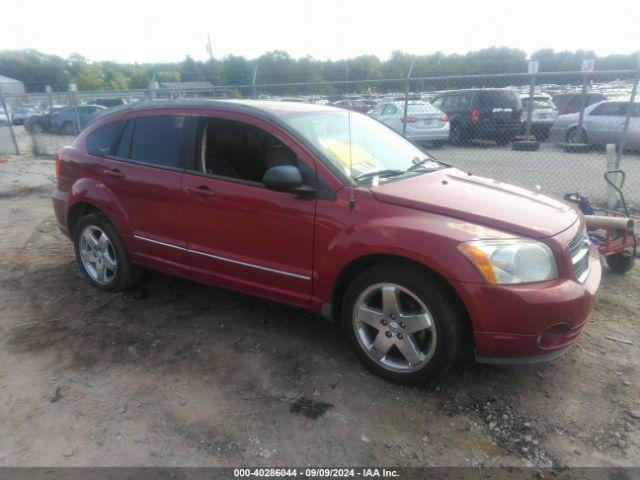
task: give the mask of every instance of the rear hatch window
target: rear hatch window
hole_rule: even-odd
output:
[[[429,103],[409,103],[407,107],[407,114],[441,114],[441,112]]]
[[[554,109],[555,107],[553,103],[550,99],[537,98],[533,97],[533,109]],[[524,109],[527,109],[529,104],[529,98],[525,98],[521,100]]]
[[[522,108],[522,104],[516,93],[506,90],[489,90],[487,91],[482,91],[480,95],[480,107],[482,114],[487,116],[495,120],[503,120],[516,121],[520,119],[520,115]]]
[[[486,108],[508,108],[517,110],[522,107],[520,101],[514,92],[504,91],[483,91],[481,94],[481,107]]]

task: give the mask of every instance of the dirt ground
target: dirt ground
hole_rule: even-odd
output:
[[[624,277],[605,272],[593,319],[574,348],[562,359],[542,366],[512,367],[463,366],[436,388],[399,387],[373,376],[358,362],[337,326],[303,311],[154,273],[135,291],[125,294],[102,293],[87,285],[74,261],[71,244],[56,229],[49,198],[53,188],[52,160],[0,156],[0,458],[0,466],[228,466],[232,465],[545,466],[640,466],[640,324],[640,266]]]

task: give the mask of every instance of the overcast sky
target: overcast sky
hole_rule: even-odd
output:
[[[338,59],[373,53],[384,60],[395,50],[421,54],[437,52],[460,53],[492,46],[510,46],[530,52],[550,47],[556,50],[594,49],[597,54],[630,53],[640,48],[640,0],[595,1],[591,0],[443,0],[254,0],[157,0],[153,1],[119,0],[64,0],[56,2],[40,0],[5,0],[0,9],[0,49],[16,49],[31,48],[65,57],[74,51],[93,60],[113,60],[123,62],[181,61],[187,55],[200,59],[207,59],[206,44],[207,34],[211,35],[214,57],[235,54],[253,58],[267,51],[276,49],[287,50],[294,58],[309,55],[319,59]]]

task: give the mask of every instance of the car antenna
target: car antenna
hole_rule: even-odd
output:
[[[348,150],[349,154],[349,173],[351,185],[350,186],[350,190],[349,207],[352,211],[355,207],[355,197],[353,181],[352,158],[352,149],[351,126],[351,111],[347,109],[348,119],[348,128],[349,146]]]

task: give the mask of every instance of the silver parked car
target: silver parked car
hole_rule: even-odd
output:
[[[435,145],[440,145],[445,143],[449,138],[449,122],[446,114],[439,110],[428,102],[420,101],[410,101],[408,104],[406,120],[404,116],[404,102],[400,101],[391,101],[378,104],[368,115],[380,121],[399,133],[403,133],[403,123],[406,121],[406,138],[414,142],[429,142]]]
[[[584,113],[582,142],[594,145],[604,145],[609,143],[618,144],[621,140],[627,109],[632,107],[626,144],[630,148],[640,148],[640,103],[634,103],[614,101],[603,101],[587,107]],[[565,115],[560,115],[554,123],[550,132],[551,140],[560,143],[575,143],[579,142],[578,127],[579,112]]]

